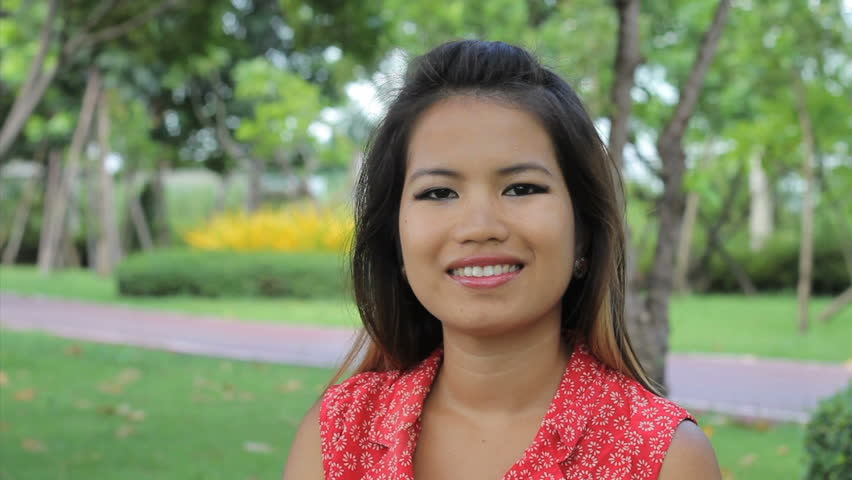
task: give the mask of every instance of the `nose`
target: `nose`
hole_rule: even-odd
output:
[[[501,243],[505,241],[509,235],[509,231],[504,214],[499,205],[498,200],[482,195],[475,196],[469,195],[456,204],[459,210],[453,221],[453,238],[460,243],[485,243],[491,241]]]

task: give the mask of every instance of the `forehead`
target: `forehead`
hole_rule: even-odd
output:
[[[407,171],[414,167],[441,167],[458,169],[495,168],[516,162],[535,162],[547,167],[559,169],[550,136],[536,116],[521,108],[501,101],[467,96],[456,96],[438,102],[422,113],[413,129],[408,148]]]

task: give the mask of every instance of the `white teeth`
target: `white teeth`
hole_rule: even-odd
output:
[[[501,264],[501,265],[478,266],[453,269],[450,273],[455,276],[476,277],[494,276],[516,271],[520,269],[520,265]]]

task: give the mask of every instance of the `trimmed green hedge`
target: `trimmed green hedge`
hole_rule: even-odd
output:
[[[345,275],[345,259],[337,254],[317,253],[242,252],[204,251],[184,249],[169,249],[136,254],[128,258],[115,270],[119,294],[130,296],[155,296],[186,295],[212,297],[284,297],[307,298],[337,297],[348,293],[348,281]]]
[[[795,290],[798,280],[799,258],[799,244],[796,238],[776,236],[757,253],[751,252],[746,246],[735,243],[729,246],[729,251],[745,270],[756,287],[760,291]],[[814,246],[814,260],[812,289],[815,294],[826,295],[835,295],[844,291],[850,284],[843,255],[839,247],[839,242],[833,242],[817,239]],[[718,256],[711,263],[709,283],[706,290],[712,292],[735,292],[740,290],[735,278],[727,266]]]
[[[843,480],[852,479],[852,382],[848,387],[834,396],[822,402],[812,418],[806,430],[805,447],[808,463],[805,480]]]

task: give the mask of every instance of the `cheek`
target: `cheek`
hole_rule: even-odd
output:
[[[402,207],[400,211],[399,229],[400,245],[403,260],[407,269],[416,268],[416,264],[423,261],[422,255],[427,254],[436,248],[437,239],[440,234],[436,229],[434,220],[430,219],[428,213],[414,207]]]

